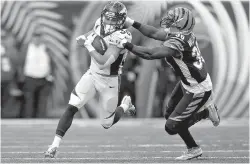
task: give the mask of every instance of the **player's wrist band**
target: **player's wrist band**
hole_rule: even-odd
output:
[[[95,49],[92,45],[88,45],[86,46],[85,46],[89,52],[91,52],[95,50]]]
[[[138,29],[141,27],[141,23],[140,23],[136,21],[133,21],[135,22],[131,25],[135,28]]]
[[[124,48],[129,49],[127,50],[132,51],[134,45],[132,43],[126,42],[124,46]]]

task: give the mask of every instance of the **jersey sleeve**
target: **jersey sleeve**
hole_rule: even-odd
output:
[[[101,18],[98,18],[96,21],[94,26],[93,29],[94,32],[97,33],[97,29],[100,27],[101,23]]]
[[[179,58],[183,56],[183,54],[184,48],[183,43],[178,40],[174,39],[169,39],[163,43],[163,46],[165,46],[178,51],[180,53],[177,55],[173,57]]]

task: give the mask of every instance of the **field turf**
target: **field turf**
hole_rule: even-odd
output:
[[[4,163],[94,163],[123,163],[127,164],[132,163],[249,163],[249,124],[248,119],[227,119],[222,121],[219,127],[213,127],[211,122],[207,120],[198,123],[190,129],[194,137],[203,149],[203,154],[200,158],[187,161],[174,161],[175,157],[181,155],[186,149],[182,140],[177,136],[169,136],[164,130],[165,119],[123,119],[110,129],[106,130],[101,127],[98,120],[93,120],[75,119],[70,129],[64,138],[59,149],[59,153],[56,159],[45,159],[43,153],[51,143],[54,137],[55,130],[59,119],[51,119],[47,120],[39,119],[1,119],[1,162]]]

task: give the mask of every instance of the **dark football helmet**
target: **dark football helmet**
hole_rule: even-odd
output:
[[[179,7],[172,9],[168,11],[166,15],[161,19],[160,23],[161,27],[165,28],[169,28],[173,27],[177,29],[178,29],[178,31],[183,33],[187,32],[191,32],[193,30],[195,23],[195,19],[192,13],[189,9],[182,7]]]
[[[110,2],[106,5],[105,6],[101,14],[101,34],[104,36],[108,35],[120,29],[122,29],[125,23],[127,15],[127,10],[124,4],[120,2],[116,1],[112,2]]]

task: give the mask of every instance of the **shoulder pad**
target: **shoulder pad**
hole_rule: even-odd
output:
[[[175,39],[169,39],[163,43],[164,46],[175,49],[182,52],[183,50],[184,52],[184,49],[183,44],[179,41]]]
[[[101,25],[101,18],[98,18],[96,21],[93,29],[94,31],[98,29],[97,28]]]
[[[112,39],[113,37],[121,40],[124,39],[125,39],[129,42],[133,41],[132,40],[132,35],[128,30],[124,29],[116,31],[115,32],[111,34]]]
[[[180,58],[181,57],[184,50],[183,44],[179,41],[175,39],[169,39],[163,43],[163,46],[170,47],[168,48],[174,49],[178,51],[180,55],[175,56],[176,58]]]

